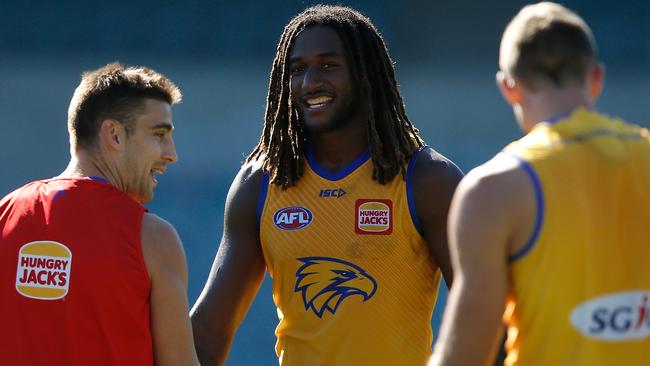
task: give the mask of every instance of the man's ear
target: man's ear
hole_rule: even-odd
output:
[[[605,67],[603,63],[598,63],[592,66],[588,71],[587,76],[587,86],[591,103],[594,104],[600,95],[602,91],[604,86],[605,72]]]
[[[111,150],[121,150],[124,148],[126,137],[126,131],[124,125],[113,119],[105,119],[100,123],[99,135],[99,139],[102,145]]]
[[[501,70],[496,73],[496,84],[502,95],[507,102],[512,105],[519,104],[521,100],[521,91],[519,86],[513,78],[508,75]]]

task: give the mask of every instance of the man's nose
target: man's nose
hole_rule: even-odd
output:
[[[170,138],[163,151],[163,160],[164,160],[170,164],[175,163],[178,161],[178,155],[176,151],[175,146],[174,139]]]
[[[305,72],[303,78],[302,87],[303,91],[308,92],[314,92],[318,90],[318,89],[322,87],[323,83],[322,73],[320,69],[316,67],[309,67]]]

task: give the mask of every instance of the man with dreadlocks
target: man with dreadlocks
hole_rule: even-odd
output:
[[[273,280],[273,293],[279,316],[276,351],[282,365],[424,365],[431,352],[432,334],[430,322],[442,271],[449,285],[452,279],[446,241],[446,219],[451,196],[462,174],[454,164],[424,144],[416,128],[409,122],[395,79],[393,65],[382,38],[368,18],[346,7],[314,6],[292,19],[283,31],[271,72],[263,135],[232,184],[226,204],[224,234],[208,282],[192,312],[197,350],[204,365],[223,364],[235,333],[260,286],[267,267]]]

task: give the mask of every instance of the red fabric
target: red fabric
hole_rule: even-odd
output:
[[[55,179],[31,182],[0,200],[0,365],[46,365],[57,366],[94,365],[153,365],[153,350],[150,326],[150,282],[141,250],[141,223],[145,208],[109,184],[87,178],[72,179]],[[39,256],[28,258],[25,244],[42,241],[60,243],[69,249],[72,258]],[[45,299],[31,298],[21,294],[25,281],[31,281],[29,286],[51,286],[57,291],[68,285],[66,296],[59,299]]]

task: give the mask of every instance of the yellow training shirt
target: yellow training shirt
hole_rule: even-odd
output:
[[[537,218],[534,233],[525,247],[510,258],[511,293],[505,316],[509,324],[506,365],[589,365],[650,365],[650,131],[583,109],[578,109],[568,116],[551,123],[540,123],[528,135],[507,147],[504,152],[519,158],[532,181],[537,195]]]
[[[334,173],[322,170],[308,150],[303,175],[296,186],[283,191],[274,184],[268,185],[268,175],[262,185],[260,216],[260,233],[264,257],[273,282],[273,295],[279,317],[276,349],[281,365],[301,366],[424,365],[431,352],[432,334],[430,322],[440,280],[440,272],[430,259],[429,250],[419,231],[410,189],[410,179],[417,153],[410,160],[406,182],[399,173],[393,181],[383,186],[372,179],[372,163],[368,151],[341,171]]]

